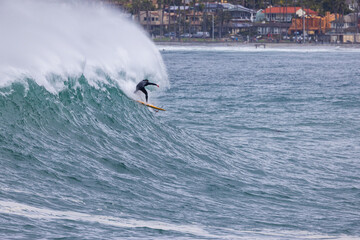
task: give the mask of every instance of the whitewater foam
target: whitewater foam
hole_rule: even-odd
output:
[[[124,228],[144,228],[159,229],[169,231],[175,231],[197,235],[210,237],[212,236],[200,227],[193,225],[179,225],[168,223],[156,221],[146,221],[128,218],[122,217],[124,218],[106,216],[100,215],[88,214],[79,212],[69,211],[62,211],[35,207],[13,202],[7,201],[0,201],[0,213],[5,214],[13,214],[35,219],[54,220],[58,219],[78,221],[89,222],[96,222],[100,224]]]
[[[357,239],[354,237],[342,235],[340,236],[334,236],[318,234],[305,231],[277,231],[269,230],[255,231],[237,230],[226,228],[216,228],[221,231],[221,234],[213,234],[209,231],[205,230],[205,226],[192,224],[184,225],[175,224],[151,220],[147,221],[124,217],[114,217],[103,215],[88,214],[74,211],[63,211],[30,206],[25,204],[7,201],[0,201],[0,214],[17,215],[33,219],[52,220],[68,220],[84,222],[96,223],[104,225],[122,228],[142,228],[157,229],[167,231],[174,231],[201,237],[217,239],[288,239],[352,239]]]
[[[91,85],[98,87],[104,84],[114,84],[120,86],[125,93],[131,94],[137,82],[144,78],[148,78],[164,87],[169,87],[166,70],[161,55],[153,43],[139,26],[130,20],[122,13],[105,5],[95,3],[50,1],[28,0],[24,1],[16,0],[5,0],[0,2],[0,53],[0,87],[8,86],[16,81],[23,81],[28,78],[35,80],[38,85],[43,86],[52,93],[56,93],[64,89],[64,82],[70,78],[77,79],[83,74]]]

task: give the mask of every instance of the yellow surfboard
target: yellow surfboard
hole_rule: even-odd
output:
[[[165,109],[157,107],[153,105],[140,101],[136,100],[138,102],[144,105],[152,108],[157,110],[166,111]]]

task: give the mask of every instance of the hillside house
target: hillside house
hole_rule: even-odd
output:
[[[288,34],[301,33],[305,30],[306,35],[322,35],[331,30],[331,22],[335,20],[336,16],[335,14],[330,14],[328,11],[325,16],[326,17],[316,16],[307,16],[303,18],[293,18],[292,21],[291,25],[288,30]]]
[[[345,16],[341,16],[336,18],[335,20],[331,22],[331,29],[327,34],[330,36],[331,42],[344,43],[349,43],[360,42],[359,30],[360,28],[360,17],[356,14],[358,13],[352,13]]]
[[[268,22],[291,22],[293,17],[298,16],[303,16],[304,14],[308,16],[316,16],[319,14],[318,13],[310,9],[303,9],[300,7],[270,7],[262,11],[265,15],[265,20]]]

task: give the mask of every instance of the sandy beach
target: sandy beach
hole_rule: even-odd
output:
[[[325,44],[319,43],[300,43],[302,44],[294,43],[256,43],[234,42],[230,41],[226,42],[222,41],[206,41],[202,42],[190,41],[154,41],[155,44],[159,46],[204,46],[211,47],[209,46],[218,47],[243,47],[250,48],[248,47],[259,48],[275,48],[273,49],[280,48],[318,48],[331,47],[349,48],[353,48],[360,49],[360,44],[347,44],[323,43]]]

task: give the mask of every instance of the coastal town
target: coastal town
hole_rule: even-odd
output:
[[[179,41],[183,42],[190,41],[221,41],[269,43],[322,43],[355,44],[360,44],[360,36],[359,31],[360,27],[359,0],[349,0],[317,1],[323,4],[314,5],[305,0],[298,0],[260,1],[250,0],[230,1],[222,0],[217,2],[197,0],[102,0],[102,2],[120,8],[131,18],[142,26],[155,41]]]

